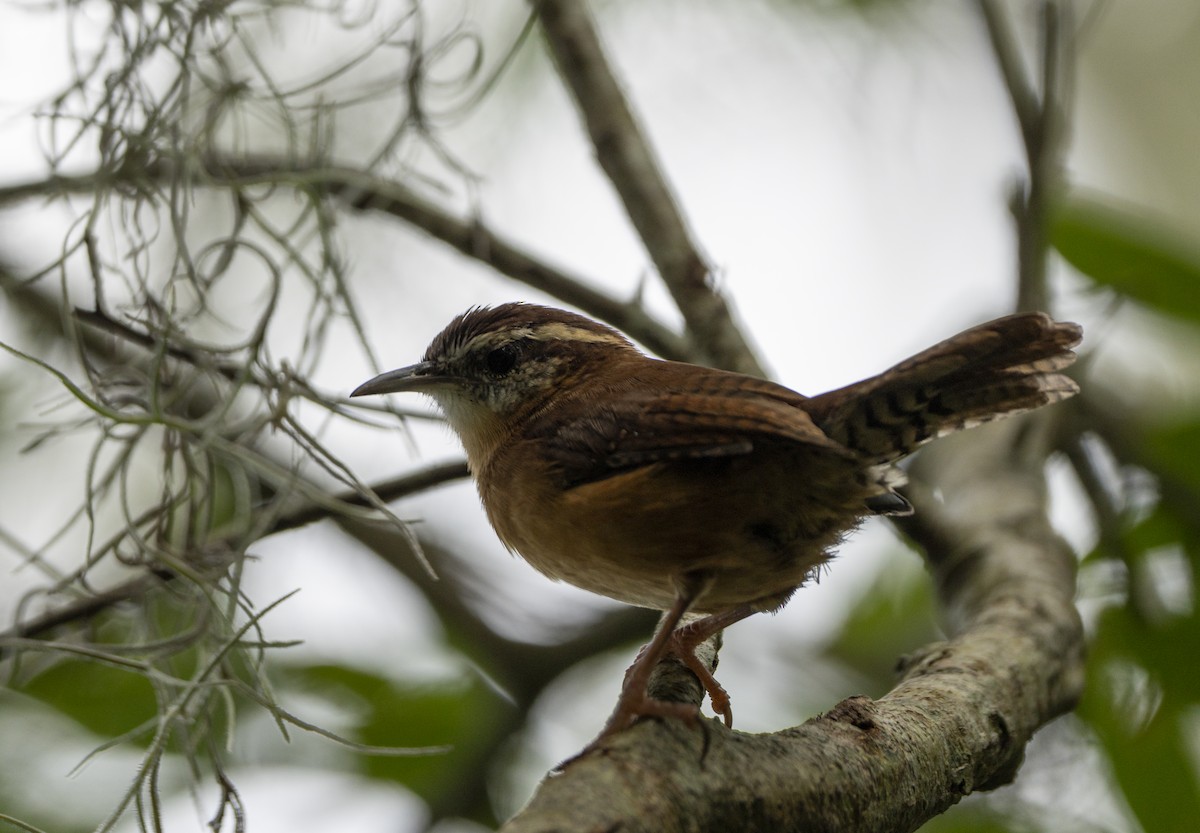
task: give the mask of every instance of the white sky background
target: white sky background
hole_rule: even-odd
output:
[[[852,15],[798,12],[785,3],[665,2],[600,4],[603,36],[697,235],[722,276],[722,286],[776,378],[809,395],[863,378],[968,325],[1008,312],[1013,296],[1014,249],[1005,196],[1023,161],[1013,118],[971,4],[925,3],[871,25]],[[584,139],[572,107],[536,40],[483,110],[448,137],[456,153],[484,177],[479,194],[484,220],[533,251],[626,297],[645,279],[649,306],[668,315],[669,305]],[[1181,166],[1200,128],[1195,101],[1200,14],[1191,0],[1117,0],[1094,22],[1079,70],[1079,101],[1070,166],[1075,180],[1157,208],[1186,229],[1200,223],[1200,165]],[[327,528],[279,536],[260,545],[250,587],[268,601],[298,586],[303,590],[269,619],[276,639],[305,638],[297,656],[341,659],[394,674],[397,657],[431,675],[453,673],[439,650],[436,622],[399,578]],[[853,680],[826,679],[789,664],[788,657],[829,634],[896,545],[883,526],[870,525],[847,546],[822,584],[801,591],[782,615],[751,619],[727,633],[720,677],[733,696],[738,729],[773,730],[856,692]],[[388,368],[413,362],[444,323],[471,304],[544,299],[382,219],[362,216],[341,225],[368,333]],[[542,640],[611,603],[551,582],[505,554],[486,525],[471,488],[464,483],[403,504],[400,513],[441,528],[498,596],[488,615],[508,632]],[[236,778],[250,805],[252,830],[325,830],[337,806],[375,807],[351,826],[362,833],[418,826],[421,812],[401,793],[340,775],[289,792],[278,787],[294,770],[249,767]],[[543,770],[587,741],[611,708],[628,655],[606,661],[599,677],[577,672],[548,696],[513,792],[520,801]],[[62,81],[62,20],[5,8],[0,11],[0,105],[9,117]],[[73,446],[21,459],[7,437],[0,446],[0,526],[35,544],[75,497],[57,505],[40,490],[16,489],[48,469],[69,472]],[[417,425],[418,459],[400,437],[335,430],[328,438],[367,482],[458,453],[446,429]],[[1137,319],[1113,321],[1067,277],[1059,276],[1060,315],[1084,322],[1090,342],[1129,346]],[[36,213],[0,213],[0,243],[35,262],[55,251],[61,228]],[[42,171],[27,119],[11,118],[0,125],[6,182],[36,177]],[[326,389],[347,391],[375,372],[352,350],[331,349],[316,379]],[[8,571],[19,560],[0,550],[0,616],[7,620],[27,575]],[[1065,531],[1081,549],[1091,545],[1083,508],[1067,496],[1055,506]],[[277,45],[276,56],[324,54],[335,35],[313,27],[302,41]],[[369,144],[381,125],[368,119],[343,127],[343,153]],[[171,830],[201,829],[203,816],[186,799],[170,806]],[[70,768],[58,758],[28,768],[46,788]],[[114,785],[99,761],[69,786],[86,791],[90,771],[100,794]],[[488,7],[498,20],[524,7],[512,1]],[[1169,368],[1152,383],[1177,388],[1187,385]],[[35,406],[45,380],[22,374]],[[1161,78],[1192,77],[1177,89]]]

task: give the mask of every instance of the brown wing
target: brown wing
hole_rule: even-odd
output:
[[[589,408],[587,415],[572,419],[551,418],[541,421],[542,427],[533,434],[562,474],[565,482],[572,486],[599,480],[630,469],[661,462],[715,458],[749,454],[758,443],[783,441],[827,449],[838,456],[851,457],[851,453],[823,433],[799,405],[805,398],[773,383],[713,370],[700,377],[690,373],[691,391],[655,391],[653,381],[637,380],[650,389],[624,392],[622,396],[602,397],[610,403]],[[655,363],[657,372],[662,373],[669,363]]]

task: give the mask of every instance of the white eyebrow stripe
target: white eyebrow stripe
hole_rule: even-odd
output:
[[[554,322],[532,326],[506,329],[482,334],[463,346],[459,352],[460,355],[497,344],[522,339],[530,339],[538,341],[547,341],[558,340],[597,343],[606,343],[625,347],[629,347],[629,342],[618,334],[577,327],[559,322]]]
[[[559,322],[553,322],[530,328],[522,328],[516,331],[523,337],[538,340],[567,340],[598,343],[611,343],[623,345],[627,343],[626,339],[612,332],[607,332],[579,327]]]

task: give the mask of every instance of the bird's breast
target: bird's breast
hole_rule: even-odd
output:
[[[498,454],[478,482],[487,515],[502,542],[547,576],[632,605],[664,609],[674,601],[680,576],[699,571],[713,576],[711,588],[696,606],[697,612],[712,612],[784,593],[799,585],[829,556],[829,550],[856,521],[861,511],[861,497],[854,493],[845,501],[817,500],[805,487],[806,479],[828,477],[819,460],[809,460],[809,472],[792,460],[758,457],[654,463],[570,488],[563,488],[551,466],[515,449],[513,454]]]

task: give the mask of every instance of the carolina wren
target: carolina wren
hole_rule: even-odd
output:
[[[646,357],[617,331],[575,313],[511,302],[494,308],[475,308],[455,318],[431,343],[420,363],[376,376],[350,395],[419,391],[433,397],[462,441],[487,515],[501,541],[545,575],[626,603],[667,611],[654,635],[627,673],[620,698],[598,741],[646,714],[696,716],[695,708],[651,700],[645,691],[652,669],[667,654],[675,654],[700,678],[717,712],[731,725],[730,698],[695,655],[695,647],[714,633],[756,612],[777,610],[832,554],[832,548],[867,515],[904,515],[913,509],[895,489],[906,480],[896,461],[938,436],[1065,399],[1079,391],[1075,382],[1058,372],[1073,362],[1082,329],[1036,312],[1011,315],[964,331],[872,378],[811,398],[769,381],[740,374]],[[706,615],[680,627],[687,611]]]

